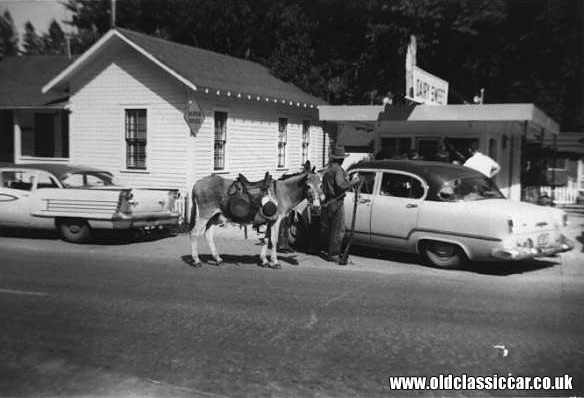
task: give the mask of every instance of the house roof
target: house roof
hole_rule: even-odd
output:
[[[62,108],[63,94],[61,93],[50,92],[43,94],[41,89],[46,82],[55,76],[75,60],[62,55],[29,55],[25,56],[14,56],[5,58],[0,61],[0,109],[31,108],[40,108],[53,107]]]
[[[274,102],[283,104],[307,107],[326,103],[322,100],[304,92],[300,89],[273,76],[267,68],[257,63],[210,51],[173,42],[125,29],[117,28],[110,31],[76,61],[43,87],[43,92],[48,92],[56,88],[62,88],[69,78],[90,61],[91,58],[105,48],[111,41],[121,40],[135,49],[140,53],[187,86],[199,92],[216,94],[219,90],[219,94],[250,100]]]

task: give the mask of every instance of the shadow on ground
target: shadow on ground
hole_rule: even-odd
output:
[[[476,262],[471,262],[464,267],[462,271],[480,274],[498,276],[503,276],[526,273],[548,268],[558,265],[561,257],[547,257],[543,259],[518,261]],[[410,264],[417,266],[429,268],[436,268],[426,263],[422,257],[415,254],[368,248],[364,247],[355,246],[351,248],[351,254],[366,258],[393,261]]]
[[[256,265],[260,266],[259,254],[251,255],[239,255],[221,254],[223,261],[219,266],[222,267],[230,265]],[[292,265],[296,266],[300,264],[297,259],[297,254],[294,254],[287,256],[279,254],[278,257],[279,262],[283,265]],[[204,265],[218,266],[217,264],[211,255],[207,254],[201,254],[200,258]],[[183,262],[190,266],[194,266],[194,262],[191,255],[184,255],[180,257]]]
[[[176,235],[165,231],[157,231],[145,232],[136,230],[126,231],[99,230],[92,231],[93,237],[89,244],[102,245],[123,245],[131,243],[150,242],[168,238]],[[44,230],[13,228],[2,228],[0,231],[0,237],[5,237],[29,239],[58,240],[62,239],[57,230]]]
[[[576,239],[582,246],[581,252],[583,252],[584,253],[584,225],[581,225],[582,228],[583,226],[583,229],[581,233]]]

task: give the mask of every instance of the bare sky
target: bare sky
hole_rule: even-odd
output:
[[[71,15],[61,3],[61,0],[0,0],[0,13],[7,9],[10,13],[22,40],[25,23],[30,20],[39,35],[47,32],[50,22],[54,19],[60,24],[62,29],[67,32],[72,29],[61,21],[71,19]]]

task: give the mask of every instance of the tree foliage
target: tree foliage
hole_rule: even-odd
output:
[[[18,35],[10,13],[7,9],[0,17],[0,60],[5,57],[18,54]]]
[[[584,0],[415,0],[373,0],[332,2],[328,0],[272,2],[241,0],[214,2],[206,0],[117,0],[117,26],[262,63],[271,69],[276,76],[334,104],[358,104],[379,103],[389,90],[402,97],[405,90],[405,54],[410,35],[416,35],[418,44],[418,66],[450,82],[450,104],[469,101],[484,87],[486,103],[533,102],[560,123],[563,131],[584,130],[584,76],[582,72],[584,49]],[[73,16],[69,24],[76,29],[71,42],[74,53],[83,52],[110,28],[111,0],[66,0],[65,5]],[[55,28],[43,37],[46,52],[58,52],[59,30]]]
[[[23,44],[22,44],[24,51],[27,55],[37,55],[45,53],[45,44],[41,36],[37,33],[35,28],[33,24],[28,20],[25,24],[25,32],[23,38]]]

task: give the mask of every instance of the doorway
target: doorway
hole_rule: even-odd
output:
[[[0,162],[7,162],[14,163],[14,131],[13,116],[12,111],[6,110],[0,110]]]

